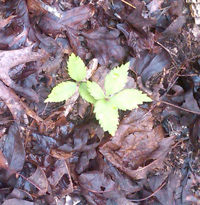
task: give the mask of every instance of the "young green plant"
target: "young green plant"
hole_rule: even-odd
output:
[[[82,98],[88,102],[94,105],[94,111],[96,118],[99,122],[104,131],[108,131],[112,135],[114,135],[117,129],[119,122],[119,117],[118,110],[131,110],[138,107],[138,104],[142,104],[144,102],[151,102],[152,100],[147,95],[136,89],[124,89],[125,85],[127,81],[128,73],[129,63],[120,66],[115,68],[108,73],[105,78],[104,88],[105,92],[96,82],[86,81],[86,68],[83,62],[80,57],[77,57],[73,54],[71,54],[68,61],[68,72],[70,77],[77,82],[69,81],[63,82],[54,87],[45,102],[60,102],[69,99],[75,92],[78,87],[79,93]]]

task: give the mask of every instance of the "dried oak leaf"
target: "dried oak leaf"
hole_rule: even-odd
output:
[[[87,45],[91,51],[91,52],[98,60],[100,65],[108,65],[110,59],[112,58],[116,60],[121,63],[122,63],[124,59],[126,54],[125,50],[120,43],[120,39],[119,37],[120,33],[117,29],[113,29],[111,30],[105,27],[98,27],[100,28],[92,29],[90,30],[85,32],[81,32],[82,35],[86,37],[87,43]]]
[[[160,165],[165,156],[168,149],[168,145],[167,146],[166,151],[161,144],[163,137],[163,131],[161,126],[153,127],[153,118],[150,113],[143,117],[145,114],[145,110],[139,108],[134,110],[127,116],[121,122],[115,135],[110,142],[108,142],[100,148],[101,153],[115,166],[128,175],[132,177],[137,179],[144,178],[147,172],[152,169]],[[153,158],[153,162],[146,166],[146,163]],[[171,146],[170,142],[169,146]]]

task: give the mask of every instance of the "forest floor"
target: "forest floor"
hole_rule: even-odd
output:
[[[160,0],[93,0],[89,1],[85,0],[26,0],[0,0],[0,139],[0,204],[7,205],[40,205],[44,204],[57,205],[88,204],[101,205],[130,204],[173,205],[200,205],[200,200],[200,76],[200,18],[199,14],[200,4],[195,1],[172,0],[168,1]],[[93,106],[80,98],[75,101],[71,99],[65,102],[55,103],[44,103],[52,88],[59,83],[70,79],[67,70],[67,61],[71,52],[81,57],[88,69],[96,67],[90,79],[102,87],[106,74],[115,67],[130,62],[127,88],[136,88],[144,92],[151,98],[152,102],[144,103],[132,111],[119,111],[119,125],[113,137],[101,128],[93,112]]]

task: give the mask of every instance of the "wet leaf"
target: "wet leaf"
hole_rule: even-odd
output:
[[[47,53],[42,48],[39,52],[39,49],[38,52],[34,52],[32,49],[34,48],[31,46],[21,49],[8,51],[1,51],[0,54],[0,60],[1,68],[2,72],[0,72],[0,78],[6,85],[10,87],[14,90],[22,95],[35,102],[38,102],[38,97],[35,91],[29,88],[26,88],[21,86],[17,84],[10,78],[8,73],[11,68],[20,64],[27,63],[27,62],[40,60],[45,57]]]
[[[44,33],[51,34],[57,34],[61,33],[66,30],[67,27],[77,30],[82,28],[84,24],[94,13],[94,6],[90,4],[86,5],[85,5],[78,7],[77,7],[65,12],[61,12],[62,16],[61,18],[57,17],[52,14],[48,13],[43,16],[40,21],[39,26],[42,30]]]
[[[15,124],[13,124],[9,129],[8,136],[7,134],[6,140],[4,146],[3,153],[8,162],[9,166],[10,169],[16,171],[16,172],[21,171],[24,165],[25,159],[25,151],[24,146],[22,142],[18,126]],[[5,181],[7,178],[7,181],[12,174],[14,174],[10,171],[7,171],[7,175],[6,173]]]
[[[103,173],[96,171],[92,171],[94,172],[90,172],[84,173],[79,176],[79,180],[82,186],[86,189],[88,189],[92,191],[93,192],[101,192],[105,191],[106,192],[107,190],[111,190],[115,189],[115,184],[109,176],[105,176]]]
[[[124,16],[125,20],[129,23],[138,31],[143,35],[145,35],[145,33],[143,27],[151,26],[152,25],[156,23],[156,20],[154,19],[148,18],[144,18],[142,15],[142,11],[144,7],[144,3],[140,3],[137,7],[131,14]]]
[[[86,32],[82,32],[82,36],[83,35],[86,37],[87,41],[87,45],[89,48],[92,54],[98,59],[99,63],[100,64],[105,66],[108,65],[109,61],[109,59],[113,58],[114,59],[121,63],[122,63],[125,57],[125,50],[120,43],[118,36],[119,36],[119,31],[116,29],[114,29],[110,30],[105,27],[98,27],[100,28],[90,30]]]
[[[32,147],[33,145],[32,149],[33,153],[37,154],[38,155],[49,154],[51,149],[56,148],[60,146],[60,141],[48,136],[42,135],[36,133],[32,133],[32,135],[35,140],[36,141],[32,141]]]

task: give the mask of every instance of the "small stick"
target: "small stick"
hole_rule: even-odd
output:
[[[135,9],[137,8],[128,2],[124,0],[120,0],[123,2],[133,8]]]

